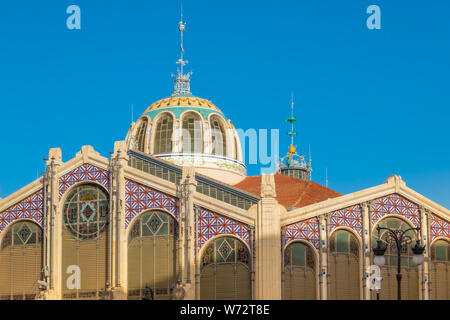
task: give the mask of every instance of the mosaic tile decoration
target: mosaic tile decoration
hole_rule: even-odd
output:
[[[362,235],[361,211],[361,208],[358,204],[354,206],[348,207],[331,213],[330,218],[330,223],[331,231],[338,227],[343,226],[348,227],[354,230],[360,235]]]
[[[285,227],[285,238],[286,244],[293,240],[305,240],[309,242],[314,245],[318,250],[319,246],[319,224],[316,217],[310,219],[292,224]]]
[[[89,164],[84,164],[59,178],[59,197],[60,201],[66,191],[73,185],[80,182],[87,181],[95,181],[103,186],[109,191],[110,180],[110,176],[109,171],[105,170],[93,165]]]
[[[431,241],[438,237],[446,237],[450,239],[450,222],[444,220],[437,216],[433,214],[430,214],[430,235]]]
[[[388,214],[397,214],[402,216],[406,218],[413,223],[413,226],[420,227],[421,223],[420,213],[418,205],[413,203],[401,196],[397,194],[393,194],[381,198],[375,199],[372,203],[372,224],[374,225],[381,218]]]
[[[43,191],[42,189],[24,199],[2,212],[0,212],[0,232],[4,230],[7,226],[17,220],[24,219],[28,219],[32,220],[36,222],[42,226],[43,218]]]
[[[132,220],[143,211],[149,209],[158,209],[156,208],[164,209],[171,213],[178,219],[179,217],[179,206],[178,199],[174,197],[158,191],[152,188],[140,184],[130,180],[126,179],[125,190],[125,230]]]
[[[240,222],[224,216],[218,214],[210,211],[206,209],[201,208],[199,209],[197,229],[198,227],[198,248],[201,248],[208,240],[217,235],[227,234],[231,234],[236,236],[243,240],[246,244],[250,245],[250,226]]]

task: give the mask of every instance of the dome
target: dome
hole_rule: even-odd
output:
[[[246,175],[246,167],[242,160],[242,154],[239,136],[231,120],[227,119],[220,109],[209,100],[193,96],[182,96],[174,95],[154,102],[147,108],[137,121],[132,124],[127,135],[126,141],[128,148],[168,161],[180,166],[194,166],[197,172],[230,184],[239,183]]]
[[[148,107],[137,121],[132,123],[126,138],[126,143],[128,148],[168,161],[180,166],[190,166],[195,167],[196,171],[220,181],[231,184],[239,183],[246,175],[246,167],[242,160],[242,153],[240,139],[231,121],[225,117],[221,110],[210,101],[205,99],[193,96],[190,89],[190,77],[192,72],[184,73],[183,68],[189,62],[184,59],[183,36],[185,24],[180,20],[179,29],[181,35],[180,54],[180,59],[176,62],[180,67],[174,79],[174,90],[172,96],[156,101]]]

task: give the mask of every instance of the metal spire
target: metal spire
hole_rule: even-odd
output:
[[[183,43],[184,37],[183,39],[186,24],[183,20],[183,8],[181,2],[181,12],[179,25],[180,37],[180,59],[175,63],[180,65],[180,67],[177,71],[177,76],[175,76],[174,87],[174,91],[173,96],[191,96],[190,87],[190,79],[191,71],[184,75],[184,66],[188,64],[188,60],[184,60],[184,50]]]
[[[293,144],[294,140],[294,135],[297,135],[297,132],[295,132],[294,127],[294,123],[296,122],[296,118],[294,115],[294,96],[292,92],[291,95],[291,117],[286,120],[291,124],[291,131],[287,133],[291,138],[291,144],[290,148],[294,148]]]

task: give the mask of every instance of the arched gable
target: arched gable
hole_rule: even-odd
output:
[[[0,233],[10,224],[18,220],[24,219],[28,219],[34,221],[42,227],[43,215],[43,190],[41,189],[10,207],[4,211],[0,213]]]
[[[143,211],[149,209],[158,208],[166,210],[178,219],[179,219],[179,208],[178,199],[174,197],[158,191],[152,188],[140,184],[131,180],[126,179],[125,188],[125,228],[127,228],[132,220]]]
[[[102,169],[96,166],[91,164],[85,163],[64,175],[60,177],[59,182],[59,197],[60,201],[66,191],[73,185],[80,182],[94,181],[100,184],[105,187],[109,192],[110,188],[110,174],[108,170]]]
[[[418,205],[410,201],[398,194],[393,194],[383,197],[379,198],[372,201],[372,224],[375,225],[378,220],[386,215],[391,214],[395,214],[400,215],[408,219],[415,227],[420,227],[421,223],[420,212]]]

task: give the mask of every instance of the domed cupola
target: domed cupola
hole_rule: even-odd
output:
[[[177,62],[180,66],[174,80],[174,91],[171,96],[157,101],[150,105],[136,122],[132,124],[127,135],[126,141],[128,148],[142,152],[165,160],[181,166],[195,166],[198,172],[227,183],[233,184],[238,182],[246,176],[246,167],[242,160],[242,156],[240,140],[236,130],[231,121],[225,117],[221,110],[210,101],[205,99],[193,96],[190,90],[190,79],[191,73],[183,74],[183,68],[187,63],[183,57],[184,52],[183,45],[183,33],[186,24],[181,20],[179,24],[179,28],[181,35],[181,57]]]
[[[288,133],[291,139],[291,143],[288,152],[285,157],[281,158],[279,165],[278,163],[277,173],[278,173],[292,177],[302,180],[307,181],[311,180],[311,174],[312,170],[311,161],[311,156],[308,157],[310,158],[306,163],[305,157],[298,154],[295,146],[294,145],[294,136],[298,134],[294,129],[294,123],[296,122],[296,118],[294,115],[294,101],[292,96],[291,109],[291,115],[286,121],[290,123],[291,129]]]

